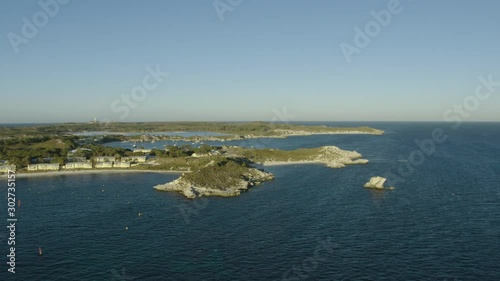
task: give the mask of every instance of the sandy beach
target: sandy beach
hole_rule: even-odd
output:
[[[49,171],[45,172],[23,173],[16,173],[16,178],[28,178],[45,177],[49,176],[70,175],[76,175],[97,174],[101,174],[124,173],[172,173],[179,174],[187,171],[180,171],[158,170],[79,170],[71,171],[63,170],[61,171]],[[8,174],[3,174],[5,175],[0,175],[0,178],[6,178]]]

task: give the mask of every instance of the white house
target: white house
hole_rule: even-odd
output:
[[[131,162],[115,162],[114,165],[115,168],[127,168],[131,167]]]
[[[15,172],[16,171],[16,167],[15,165],[11,165],[3,164],[1,165],[0,166],[0,173],[8,173],[9,171],[13,171]]]
[[[211,155],[221,155],[221,152],[217,150],[212,150],[208,153]]]
[[[116,158],[111,156],[98,156],[100,157],[96,157],[93,159],[97,162],[112,162],[116,161]]]
[[[208,154],[200,154],[194,153],[190,156],[193,157],[205,157],[210,155]]]
[[[28,167],[28,171],[42,171],[40,170],[49,171],[54,171],[59,170],[59,166],[61,166],[57,163],[51,163],[47,164],[29,164]]]
[[[86,160],[86,157],[68,157],[66,160],[66,162],[86,162],[87,158]]]
[[[113,162],[99,162],[95,164],[95,168],[112,168],[113,166]]]
[[[151,153],[152,149],[134,149],[133,151],[134,153],[138,152],[143,153]]]
[[[65,165],[65,169],[92,169],[92,163],[88,162],[72,162],[70,163],[66,163]]]
[[[147,158],[147,156],[130,156],[122,158],[122,161],[129,162],[133,162],[142,163],[146,162]]]
[[[68,157],[69,156],[73,154],[78,152],[79,151],[86,151],[90,152],[93,150],[86,148],[79,148],[72,150],[68,153]]]

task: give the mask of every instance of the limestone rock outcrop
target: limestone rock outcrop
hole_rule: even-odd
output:
[[[366,159],[361,159],[362,155],[355,151],[350,151],[341,149],[335,146],[323,146],[320,155],[316,156],[314,160],[320,162],[325,163],[328,167],[335,168],[342,168],[346,165],[361,164],[367,164],[369,161]]]
[[[239,196],[243,192],[252,187],[266,181],[274,179],[274,175],[254,168],[248,168],[246,173],[241,175],[241,178],[237,178],[232,185],[222,188],[218,188],[207,186],[198,186],[189,181],[183,176],[171,182],[153,187],[157,190],[164,191],[174,191],[182,193],[186,198],[193,198],[205,196],[213,196],[228,197]]]
[[[389,188],[384,187],[384,183],[385,183],[387,179],[383,177],[378,176],[376,177],[372,177],[364,186],[364,187],[369,188],[378,189],[382,190],[383,189],[389,189],[391,190],[395,188],[393,187],[387,187]]]

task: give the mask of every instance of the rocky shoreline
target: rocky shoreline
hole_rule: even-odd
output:
[[[322,150],[321,154],[317,156],[315,160],[319,161],[325,164],[329,167],[334,168],[342,168],[347,165],[362,164],[367,164],[369,161],[366,159],[361,159],[362,155],[358,152],[354,151],[343,150],[335,146],[325,146]]]
[[[323,146],[318,154],[318,155],[302,160],[292,160],[282,161],[271,159],[266,160],[261,162],[262,165],[267,166],[285,165],[296,164],[323,164],[331,168],[343,168],[347,165],[364,164],[369,163],[369,160],[360,158],[363,156],[361,154],[355,151],[349,151],[341,149],[335,146]]]
[[[154,189],[162,191],[173,191],[182,193],[185,197],[193,199],[193,198],[205,196],[213,196],[228,197],[239,196],[243,192],[254,186],[266,181],[274,179],[274,175],[270,173],[259,170],[255,168],[248,168],[247,172],[232,185],[225,188],[216,188],[205,186],[199,186],[189,181],[183,174],[180,178],[165,184],[155,186]]]
[[[203,167],[188,174],[184,174],[178,179],[168,183],[155,186],[155,189],[161,191],[171,191],[178,192],[190,199],[205,196],[216,196],[227,197],[238,196],[243,192],[254,186],[266,181],[274,179],[274,175],[247,165],[253,162],[235,152],[231,157],[217,163],[213,161]],[[259,151],[265,155],[259,155],[260,159],[266,159],[263,161],[259,161],[254,163],[260,163],[265,166],[295,164],[322,164],[332,168],[342,168],[347,165],[362,164],[368,163],[368,160],[362,159],[362,155],[355,151],[347,151],[334,146],[325,146],[318,148],[299,151],[301,156],[299,159],[296,155],[297,151],[281,151],[277,150]],[[288,156],[296,157],[283,162],[283,158]]]
[[[384,185],[387,180],[386,178],[378,176],[370,178],[370,180],[366,183],[365,183],[364,187],[373,189],[382,190],[386,189],[390,190],[394,190],[394,187],[385,187]]]
[[[195,136],[191,137],[169,136],[156,136],[145,134],[139,136],[129,137],[126,138],[127,141],[144,141],[148,142],[153,141],[219,141],[223,142],[228,141],[235,141],[249,139],[272,138],[285,138],[293,136],[301,136],[324,135],[343,135],[347,134],[364,135],[380,135],[384,134],[384,131],[372,128],[368,128],[365,130],[339,130],[331,131],[327,130],[321,131],[292,130],[282,129],[275,129],[270,135],[254,134],[244,134],[240,135],[236,134],[229,134],[226,136]]]

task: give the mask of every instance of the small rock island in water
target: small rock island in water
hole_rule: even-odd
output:
[[[393,187],[384,187],[384,183],[385,183],[387,179],[383,177],[378,176],[376,177],[372,177],[364,186],[364,187],[369,188],[382,190],[385,189],[393,190],[395,188]]]
[[[179,178],[169,183],[155,186],[155,189],[163,191],[174,191],[179,192],[188,198],[194,198],[204,196],[220,196],[225,197],[238,196],[243,191],[262,182],[274,179],[274,175],[270,173],[259,170],[248,165],[244,160],[240,159],[221,158],[212,161],[203,167],[190,173],[185,173]]]

